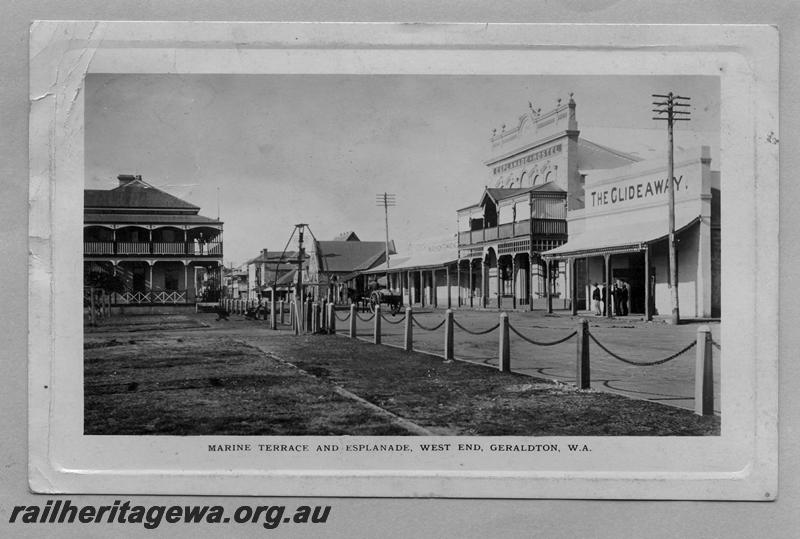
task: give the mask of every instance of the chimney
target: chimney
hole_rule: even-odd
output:
[[[119,186],[123,186],[128,184],[136,180],[141,180],[141,176],[136,176],[128,174],[121,174],[117,177],[119,181]]]

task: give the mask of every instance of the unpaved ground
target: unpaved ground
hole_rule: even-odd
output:
[[[719,417],[699,417],[687,411],[601,392],[575,390],[571,386],[515,373],[502,373],[494,369],[461,361],[444,362],[439,358],[330,335],[295,336],[287,331],[269,331],[263,321],[255,322],[233,317],[230,322],[216,322],[214,316],[201,314],[159,319],[114,320],[100,328],[90,328],[85,335],[85,431],[91,434],[217,434],[332,435],[337,434],[392,435],[431,433],[459,435],[699,435],[719,434]]]

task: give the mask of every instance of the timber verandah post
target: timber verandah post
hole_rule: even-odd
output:
[[[652,303],[652,294],[650,272],[650,245],[649,243],[645,245],[644,252],[645,280],[645,317],[646,321],[651,321],[653,312]]]
[[[578,305],[577,298],[578,292],[577,273],[576,269],[577,262],[575,257],[569,259],[570,275],[571,297],[571,315],[576,316],[578,312]]]
[[[551,282],[550,274],[551,275],[551,259],[545,259],[545,284],[547,304],[547,311],[549,315],[553,313],[552,299]]]
[[[611,256],[608,252],[603,255],[604,259],[604,265],[605,281],[604,285],[605,289],[604,310],[605,315],[608,319],[613,317],[612,306],[611,281],[611,271],[610,258]]]

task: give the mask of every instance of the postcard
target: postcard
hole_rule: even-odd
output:
[[[37,21],[31,26],[29,439],[31,488],[36,492],[336,496],[771,500],[777,496],[778,136],[778,37],[774,27],[738,26]]]

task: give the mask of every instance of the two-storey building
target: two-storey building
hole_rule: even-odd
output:
[[[200,208],[154,187],[142,180],[141,176],[118,175],[119,185],[111,190],[86,189],[84,195],[84,285],[91,285],[110,276],[120,285],[118,291],[112,295],[112,303],[119,305],[132,304],[183,304],[206,300],[213,301],[219,295],[223,254],[223,222],[199,214]]]
[[[532,109],[519,117],[515,125],[495,130],[490,138],[491,154],[483,163],[487,168],[487,184],[495,186],[485,188],[477,204],[458,210],[458,249],[457,276],[459,295],[458,304],[476,307],[513,308],[532,308],[545,306],[547,291],[547,267],[541,254],[563,244],[568,240],[567,212],[583,206],[582,184],[587,169],[614,168],[636,162],[638,158],[600,145],[581,138],[576,117],[576,105],[571,95],[569,101],[546,112]],[[560,297],[565,286],[565,268],[556,264],[550,269],[551,293]]]

